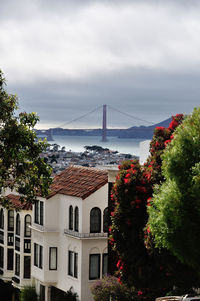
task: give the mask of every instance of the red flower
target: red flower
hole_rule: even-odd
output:
[[[148,233],[150,233],[150,227],[148,227],[147,230]]]
[[[128,172],[125,177],[128,178],[131,176],[130,172],[129,174]]]
[[[121,264],[121,260],[118,260],[117,265],[116,264],[117,268],[119,268]]]
[[[138,296],[142,295],[143,293],[140,289],[138,292]]]
[[[166,145],[172,141],[170,140],[171,139],[167,140],[164,142],[165,146],[168,146]]]
[[[151,206],[151,202],[152,198],[151,197],[147,199],[147,206]]]
[[[130,183],[130,179],[124,179],[124,184],[129,184]]]
[[[156,127],[156,130],[165,130],[165,127]]]

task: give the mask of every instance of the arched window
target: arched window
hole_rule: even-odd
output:
[[[101,210],[99,208],[95,207],[96,208],[91,209],[90,214],[90,233],[97,233],[101,232]]]
[[[19,212],[16,217],[16,235],[20,235],[20,217]]]
[[[4,229],[4,213],[2,208],[0,211],[0,229]]]
[[[103,216],[103,232],[108,232],[109,220],[108,207],[104,209]]]
[[[69,208],[69,229],[72,230],[73,230],[73,208],[71,205]]]
[[[75,217],[74,226],[74,230],[78,232],[79,230],[79,211],[78,207],[75,207]]]
[[[9,210],[8,213],[8,231],[14,231],[14,211],[13,210]]]
[[[24,228],[24,236],[27,237],[31,237],[31,230],[29,226],[31,225],[31,217],[28,213],[25,217]]]

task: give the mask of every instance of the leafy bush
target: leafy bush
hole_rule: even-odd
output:
[[[131,296],[129,291],[125,285],[119,282],[117,278],[113,276],[105,276],[103,279],[95,281],[91,288],[91,291],[94,297],[94,301],[111,301],[109,300],[116,301],[127,301],[131,300]]]
[[[76,301],[78,300],[78,296],[77,293],[73,292],[71,287],[67,292],[62,292],[59,296],[58,294],[55,298],[55,301]]]
[[[38,299],[36,292],[35,287],[28,286],[26,287],[25,287],[21,290],[20,295],[20,301],[37,301]]]

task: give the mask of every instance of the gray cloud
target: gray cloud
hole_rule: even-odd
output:
[[[157,122],[179,112],[191,112],[194,106],[199,105],[199,93],[200,43],[199,39],[200,25],[200,2],[195,0],[147,0],[57,0],[37,0],[33,1],[17,0],[10,1],[2,0],[0,16],[0,66],[3,70],[8,81],[8,90],[19,95],[21,109],[29,111],[37,111],[41,118],[41,126],[47,124],[58,125],[75,118],[105,103],[143,119]],[[111,126],[132,126],[138,123],[109,110]],[[81,126],[101,124],[101,111],[75,125]]]

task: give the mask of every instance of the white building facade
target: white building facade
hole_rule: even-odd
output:
[[[35,205],[33,210],[32,237],[33,256],[32,265],[32,276],[34,280],[37,292],[41,295],[41,300],[48,301],[52,300],[52,288],[56,288],[62,291],[66,292],[70,289],[78,294],[79,301],[89,301],[93,300],[90,290],[90,286],[95,280],[100,278],[107,273],[108,252],[107,245],[108,219],[108,179],[107,172],[91,168],[77,167],[70,167],[55,177],[51,188],[51,192],[48,198],[39,198]]]
[[[2,280],[11,282],[16,287],[20,289],[26,286],[32,285],[31,272],[31,231],[30,227],[32,220],[32,205],[20,202],[20,196],[12,194],[7,195],[8,204],[6,208],[0,205],[0,277]]]

